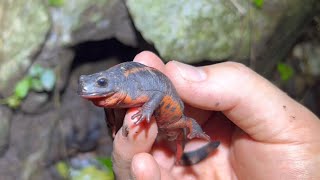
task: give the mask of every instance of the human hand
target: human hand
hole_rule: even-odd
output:
[[[157,56],[149,52],[142,52],[136,56],[135,60],[158,69],[171,79],[183,101],[192,106],[186,109],[187,115],[196,116],[196,120],[202,124],[204,130],[212,139],[221,141],[221,146],[207,158],[194,166],[175,166],[174,153],[170,151],[167,145],[155,141],[157,134],[157,124],[153,121],[149,124],[142,123],[134,127],[131,117],[137,110],[131,108],[125,118],[123,127],[132,127],[126,137],[122,135],[121,130],[116,135],[114,141],[113,162],[115,174],[118,179],[195,179],[320,179],[320,121],[313,113],[289,97],[283,92],[266,80],[248,68],[240,64],[230,62],[195,68],[181,63],[172,61],[164,65]],[[203,142],[193,140],[187,144],[186,150],[201,146]]]

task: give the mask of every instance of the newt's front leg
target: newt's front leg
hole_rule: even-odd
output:
[[[138,112],[131,117],[132,120],[136,118],[138,119],[134,122],[134,124],[138,124],[145,120],[149,123],[151,121],[151,117],[156,108],[160,105],[160,103],[162,100],[164,96],[164,93],[158,92],[160,91],[157,91],[150,93],[150,99],[142,105]]]

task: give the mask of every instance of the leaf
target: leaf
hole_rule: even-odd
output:
[[[97,160],[108,169],[112,170],[112,161],[110,157],[98,157]]]
[[[59,7],[63,5],[64,5],[65,1],[63,0],[48,0],[48,2],[50,6]]]
[[[40,79],[41,83],[43,87],[46,91],[51,91],[53,88],[55,84],[56,78],[54,71],[50,69],[45,69],[45,71],[41,74]]]
[[[263,4],[264,4],[264,0],[252,0],[252,3],[258,8],[262,8]]]
[[[69,176],[69,166],[64,162],[61,161],[59,162],[55,165],[55,167],[59,175],[65,179],[67,179]]]
[[[14,108],[20,107],[19,106],[21,103],[21,99],[16,96],[11,96],[6,99],[6,103],[7,103],[9,107]]]
[[[291,79],[294,73],[294,71],[292,67],[284,63],[278,63],[277,68],[278,73],[279,71],[280,77],[283,81],[286,81],[290,79],[290,77]]]
[[[33,90],[37,92],[42,92],[44,89],[42,82],[38,79],[32,79],[31,84],[32,91]]]
[[[40,64],[36,64],[32,66],[31,67],[29,70],[29,75],[33,77],[38,77],[44,72],[44,68],[39,65]]]
[[[84,168],[75,176],[71,178],[73,179],[71,180],[112,180],[114,179],[114,175],[113,175],[112,171],[107,172],[100,170],[93,166],[89,166]]]
[[[30,76],[26,76],[26,77],[19,81],[16,85],[14,91],[14,95],[21,99],[25,98],[28,93],[31,86],[31,78]]]

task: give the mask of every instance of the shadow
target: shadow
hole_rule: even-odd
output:
[[[73,62],[71,66],[71,70],[72,70],[79,66],[88,62],[92,62],[101,61],[110,58],[116,58],[123,62],[127,61],[131,61],[135,56],[136,54],[140,52],[138,48],[128,46],[123,44],[116,39],[114,38],[110,38],[112,39],[108,39],[100,41],[90,41],[79,44],[70,48],[74,51],[75,55]]]

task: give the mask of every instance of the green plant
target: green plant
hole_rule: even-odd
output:
[[[55,166],[56,170],[61,177],[65,179],[68,179],[69,177],[69,170],[70,168],[68,164],[62,161],[58,162]]]
[[[277,70],[280,76],[281,80],[286,81],[290,79],[290,77],[291,79],[294,73],[294,71],[292,67],[284,63],[278,63],[277,66]]]
[[[12,95],[4,99],[0,100],[1,105],[2,104],[7,104],[10,108],[15,108],[19,107],[23,99],[27,96],[31,89],[37,92],[44,92],[44,91],[48,92],[52,91],[56,81],[56,76],[53,70],[48,68],[43,68],[43,67],[39,65],[35,65],[30,68],[30,69],[27,75],[23,78],[16,84]]]
[[[258,8],[262,8],[263,4],[264,4],[264,0],[252,0],[252,3]]]
[[[97,160],[104,166],[108,169],[112,170],[112,161],[110,157],[98,157]]]
[[[65,2],[65,0],[48,0],[48,3],[50,6],[57,7],[63,6]]]
[[[114,177],[112,171],[108,171],[108,172],[101,170],[93,166],[89,166],[84,168],[78,173],[75,173],[76,175],[72,177],[71,176],[71,180],[114,180]]]
[[[96,158],[97,161],[88,161],[89,163],[85,166],[80,168],[78,167],[76,168],[69,165],[64,161],[61,161],[55,164],[55,168],[57,172],[61,177],[65,179],[76,180],[112,180],[114,179],[114,175],[112,169],[112,162],[110,157],[100,157]],[[100,168],[97,167],[97,164],[93,163],[92,162],[96,162],[100,164],[101,165],[98,165]],[[99,166],[102,165],[103,167]],[[90,162],[92,163],[91,165]]]

